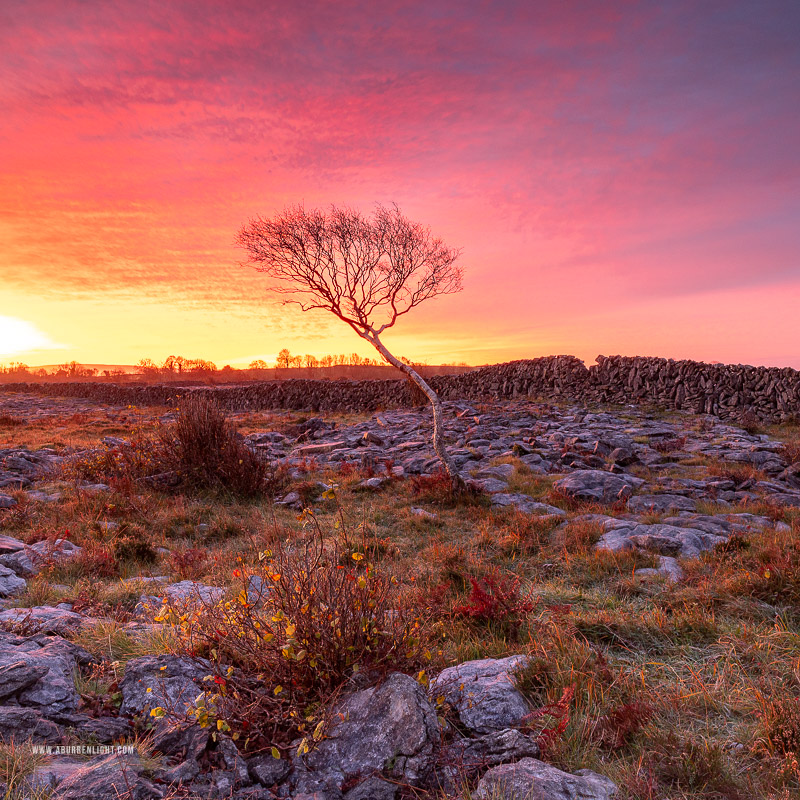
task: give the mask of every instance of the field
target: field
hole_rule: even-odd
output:
[[[78,707],[51,713],[41,704],[36,711],[58,726],[59,742],[87,742],[88,720],[125,720],[124,736],[139,752],[136,775],[174,796],[256,796],[252,767],[222,795],[213,773],[237,774],[219,741],[236,742],[242,760],[261,753],[287,764],[324,744],[337,723],[331,710],[351,691],[382,683],[395,670],[411,675],[430,696],[441,736],[431,757],[437,779],[418,780],[387,767],[381,774],[397,797],[470,797],[490,763],[460,769],[451,744],[476,738],[457,703],[434,686],[442,669],[474,660],[526,656],[513,678],[531,713],[513,723],[539,750],[539,759],[569,773],[587,768],[615,782],[620,800],[787,800],[800,794],[800,495],[791,466],[800,460],[800,427],[740,430],[712,418],[626,407],[585,409],[542,402],[495,406],[449,405],[449,442],[471,480],[470,490],[454,495],[427,447],[428,424],[425,410],[315,417],[297,412],[231,414],[224,423],[213,408],[118,408],[18,395],[0,400],[0,462],[10,478],[0,492],[13,501],[0,511],[0,536],[40,546],[23,588],[7,593],[2,625],[9,637],[56,631],[92,655],[75,676]],[[176,789],[165,776],[179,758],[152,743],[163,717],[176,717],[176,709],[155,703],[134,712],[121,687],[128,662],[151,654],[209,659],[203,701],[191,709],[192,719],[218,736],[198,762],[198,774]],[[31,796],[28,779],[59,759],[38,755],[19,737],[0,754],[0,782],[8,784],[8,797]],[[629,490],[592,496],[562,480],[599,471],[627,483]],[[44,454],[26,473],[13,458]],[[183,582],[192,589],[172,596],[165,588]],[[347,795],[359,781],[338,788]]]

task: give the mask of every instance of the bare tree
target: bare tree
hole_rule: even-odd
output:
[[[404,217],[396,205],[385,207],[379,205],[370,218],[354,210],[332,206],[329,211],[307,210],[300,206],[290,208],[272,219],[254,218],[239,231],[236,243],[247,251],[250,263],[276,281],[273,290],[287,295],[304,310],[323,309],[334,314],[374,347],[388,363],[403,371],[427,396],[433,408],[434,425],[433,444],[436,452],[456,487],[462,484],[457,469],[444,444],[441,402],[435,391],[410,364],[395,357],[381,341],[381,334],[395,324],[397,319],[425,301],[434,297],[459,291],[462,287],[463,269],[456,264],[460,251],[448,247],[427,228]]]

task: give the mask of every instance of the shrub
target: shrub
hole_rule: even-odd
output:
[[[680,450],[684,447],[687,441],[687,436],[685,435],[678,437],[672,437],[661,439],[651,440],[650,445],[652,448],[661,453],[665,454]]]
[[[161,431],[160,442],[167,454],[167,460],[172,462],[183,484],[196,489],[222,489],[236,495],[250,496],[267,489],[269,469],[268,463],[248,448],[241,437],[227,421],[220,405],[206,397],[189,395],[180,401],[176,423]]]
[[[114,559],[117,563],[121,564],[129,562],[140,564],[154,564],[158,559],[158,554],[152,544],[145,539],[139,536],[132,535],[120,538],[115,541],[113,548],[113,553]]]
[[[444,507],[488,505],[487,495],[474,484],[469,483],[460,490],[454,489],[453,481],[446,472],[440,470],[430,474],[417,476],[411,479],[412,494],[417,497],[420,501],[434,503]]]
[[[170,558],[171,567],[176,576],[181,580],[195,580],[205,574],[208,568],[209,556],[206,550],[198,548],[189,548],[184,550],[176,550],[171,553]]]
[[[349,683],[360,680],[373,681],[392,671],[415,671],[426,661],[424,628],[419,618],[401,604],[395,579],[374,569],[359,553],[352,553],[348,567],[338,563],[338,553],[330,553],[318,536],[296,549],[262,553],[261,563],[252,576],[235,571],[244,588],[236,599],[204,608],[190,619],[182,618],[185,645],[194,653],[210,657],[216,671],[196,712],[202,724],[212,724],[218,718],[223,729],[231,728],[244,743],[283,751],[297,735],[307,737],[309,745],[320,735],[324,721],[324,707]],[[261,602],[249,602],[246,587],[254,576],[262,581]]]
[[[159,441],[137,429],[128,441],[121,444],[99,448],[66,463],[64,473],[66,477],[91,481],[108,483],[120,490],[129,491],[134,484],[145,478],[157,475],[167,469],[168,455]]]
[[[602,748],[613,751],[618,750],[629,744],[635,735],[652,719],[654,711],[651,706],[638,700],[618,705],[608,710],[597,720],[593,728],[592,737]]]
[[[454,613],[477,623],[490,627],[499,627],[500,631],[511,638],[516,638],[522,621],[536,608],[538,601],[533,598],[530,590],[522,595],[521,591],[519,578],[502,576],[498,571],[481,578],[467,577],[472,588],[467,603],[454,608]]]

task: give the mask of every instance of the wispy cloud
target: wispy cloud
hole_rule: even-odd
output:
[[[49,0],[10,0],[0,10],[0,151],[0,233],[5,244],[0,279],[20,290],[56,297],[104,297],[110,304],[159,299],[196,314],[223,305],[244,316],[270,307],[260,276],[237,265],[242,256],[232,246],[235,231],[252,213],[268,214],[290,203],[369,205],[391,199],[463,248],[469,268],[466,293],[447,307],[449,330],[466,338],[476,307],[498,337],[503,325],[525,328],[524,295],[577,298],[574,326],[581,327],[583,301],[618,308],[655,298],[699,296],[717,287],[778,287],[800,270],[800,162],[796,155],[800,116],[795,100],[800,89],[800,6],[792,0],[771,0],[767,4],[584,0],[567,4],[394,0],[369,7],[360,2],[167,2],[149,5],[125,0],[72,4]],[[556,319],[552,304],[537,312],[544,326]]]

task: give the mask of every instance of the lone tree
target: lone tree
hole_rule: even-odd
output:
[[[324,309],[334,314],[374,347],[386,361],[406,374],[431,401],[434,421],[433,447],[456,488],[462,485],[456,466],[445,447],[440,399],[434,390],[410,364],[395,357],[379,338],[403,315],[426,300],[461,290],[463,269],[456,264],[460,251],[448,247],[427,228],[404,217],[396,205],[386,207],[379,205],[370,218],[354,210],[332,206],[329,211],[307,210],[301,206],[291,207],[272,219],[254,218],[239,231],[236,243],[247,251],[250,263],[276,281],[273,290],[292,296],[287,302],[298,303],[303,310]]]

